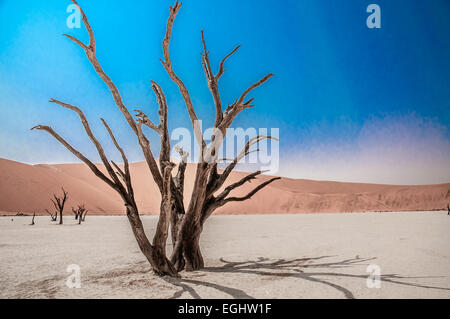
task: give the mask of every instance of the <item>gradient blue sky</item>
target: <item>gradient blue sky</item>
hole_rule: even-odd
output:
[[[299,178],[405,184],[450,182],[450,36],[450,2],[446,0],[420,1],[307,0],[213,1],[185,0],[175,23],[171,50],[174,69],[187,85],[198,113],[206,126],[214,120],[214,109],[201,64],[201,44],[200,31],[204,28],[213,68],[238,43],[243,47],[226,65],[227,72],[220,81],[221,93],[225,104],[233,102],[244,89],[267,73],[275,73],[276,77],[253,93],[256,107],[241,114],[235,122],[234,127],[280,128],[280,169],[278,174]],[[49,98],[56,98],[83,108],[99,138],[103,140],[107,150],[112,152],[114,148],[97,118],[104,116],[116,132],[131,161],[143,160],[135,138],[115,106],[107,88],[92,68],[81,49],[60,35],[66,32],[87,41],[86,29],[68,29],[66,8],[72,2],[63,0],[0,0],[0,157],[30,163],[78,162],[76,158],[45,133],[28,131],[35,124],[48,124],[94,160],[98,159],[75,114],[47,102]],[[170,80],[159,61],[162,56],[161,46],[171,1],[117,0],[79,0],[91,23],[97,38],[97,55],[104,69],[119,87],[126,105],[131,109],[138,107],[156,116],[156,101],[148,83],[155,79],[164,88],[170,107],[170,128],[190,127],[187,113],[175,85]],[[366,8],[372,2],[381,6],[382,29],[368,29]],[[157,136],[149,134],[155,147],[159,142]]]

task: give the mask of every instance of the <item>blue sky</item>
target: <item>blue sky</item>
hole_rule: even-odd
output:
[[[405,184],[450,182],[450,36],[450,3],[446,0],[421,1],[303,0],[281,1],[201,1],[185,0],[175,23],[171,48],[174,69],[187,85],[199,116],[207,128],[214,118],[214,109],[201,64],[201,43],[200,30],[204,30],[213,67],[217,69],[220,59],[239,43],[243,47],[227,63],[220,87],[224,105],[233,102],[245,88],[269,72],[277,75],[252,93],[257,107],[239,114],[234,127],[280,128],[280,168],[278,174],[299,178]],[[112,154],[114,149],[98,119],[104,116],[116,132],[131,161],[143,160],[135,138],[115,106],[107,88],[92,68],[81,49],[60,34],[67,33],[87,41],[86,29],[69,29],[66,24],[68,1],[0,0],[0,157],[30,163],[77,162],[75,158],[47,134],[28,131],[35,124],[48,124],[94,160],[98,159],[75,114],[47,102],[51,97],[82,107],[89,119],[96,134]],[[170,128],[190,127],[188,116],[176,86],[171,82],[159,60],[162,56],[161,46],[171,1],[145,1],[79,0],[91,23],[97,39],[97,55],[104,69],[120,89],[126,105],[131,109],[138,107],[155,117],[157,105],[148,81],[155,80],[164,88],[170,107]],[[381,6],[381,29],[368,29],[366,8],[371,2]],[[156,149],[159,142],[157,136],[149,134]]]

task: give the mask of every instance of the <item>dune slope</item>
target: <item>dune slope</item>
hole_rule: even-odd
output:
[[[413,210],[432,210],[445,208],[450,201],[450,183],[435,185],[405,186],[302,180],[284,178],[268,186],[248,201],[229,204],[217,210],[217,214],[260,214],[334,212],[394,211]],[[0,214],[15,214],[19,212],[31,213],[34,211],[40,214],[46,209],[52,208],[49,198],[63,187],[69,192],[68,209],[80,203],[86,204],[92,214],[124,214],[124,208],[119,196],[105,184],[93,175],[84,164],[29,165],[0,158]],[[145,163],[140,162],[131,164],[131,172],[139,209],[142,214],[158,214],[160,195]],[[186,183],[185,198],[189,200],[195,173],[195,166],[190,164],[186,173]],[[232,195],[244,195],[259,183],[270,177],[261,175],[261,177],[235,191]],[[230,177],[229,183],[235,182],[245,174],[235,171]]]

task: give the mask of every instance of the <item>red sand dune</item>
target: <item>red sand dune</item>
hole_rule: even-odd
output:
[[[270,185],[258,193],[249,201],[229,204],[217,210],[218,214],[246,214],[340,212],[389,211],[444,209],[450,201],[450,183],[435,185],[405,186],[318,181],[283,178]],[[91,173],[88,167],[83,164],[29,165],[0,158],[0,214],[15,214],[19,212],[30,213],[34,211],[44,214],[44,209],[52,209],[50,198],[54,192],[59,193],[62,186],[70,193],[66,212],[70,212],[70,207],[80,203],[85,203],[91,214],[124,214],[124,207],[119,196],[105,184]],[[145,163],[131,163],[131,170],[138,206],[142,214],[158,214],[160,196]],[[195,166],[191,164],[187,168],[185,198],[189,199],[195,172]],[[243,195],[269,176],[261,177],[235,191],[232,195]],[[230,178],[229,183],[236,181],[245,174],[235,171]]]

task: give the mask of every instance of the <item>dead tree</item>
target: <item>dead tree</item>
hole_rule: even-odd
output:
[[[83,214],[80,214],[81,221],[84,222],[85,222],[87,213],[90,211],[86,210],[85,210]]]
[[[58,213],[56,212],[53,214],[47,209],[44,210],[48,213],[47,214],[51,215],[50,216],[52,221],[57,221]]]
[[[32,221],[30,225],[32,226],[35,225],[35,219],[36,213],[34,212],[33,214]]]
[[[263,172],[259,171],[248,175],[239,181],[226,187],[222,192],[218,193],[239,161],[258,149],[251,150],[251,147],[266,139],[273,139],[269,136],[258,136],[250,140],[239,155],[232,160],[222,173],[219,173],[217,166],[217,153],[222,144],[227,131],[239,113],[252,107],[253,98],[247,99],[247,95],[253,90],[269,80],[274,74],[268,74],[247,88],[234,103],[228,105],[224,112],[220,95],[218,83],[225,72],[224,66],[227,59],[233,55],[241,46],[235,48],[221,60],[217,73],[213,73],[203,31],[201,33],[203,46],[202,63],[208,86],[214,102],[216,113],[212,143],[208,146],[198,130],[198,120],[188,91],[184,83],[173,70],[169,49],[172,30],[175,18],[182,4],[177,1],[174,6],[170,8],[170,13],[163,45],[164,59],[162,63],[169,76],[177,85],[187,108],[195,134],[197,142],[201,147],[200,157],[197,164],[195,181],[188,208],[184,216],[175,227],[179,229],[177,241],[171,259],[178,271],[185,266],[186,270],[196,270],[204,267],[204,261],[200,250],[199,241],[205,220],[218,208],[230,202],[248,200],[260,190],[279,178],[272,178],[259,185],[243,197],[237,197],[229,196],[233,190],[253,180]]]
[[[71,209],[73,214],[74,214],[75,220],[78,220],[79,214],[78,207],[76,210],[73,206]]]
[[[187,211],[183,205],[184,176],[187,164],[188,153],[178,149],[181,159],[175,176],[171,175],[175,165],[169,161],[171,148],[167,123],[168,115],[168,105],[162,89],[155,81],[151,82],[159,107],[159,122],[157,126],[142,110],[136,110],[136,122],[126,106],[116,86],[102,68],[96,56],[96,43],[93,31],[84,12],[75,0],[71,0],[79,9],[89,36],[89,45],[70,35],[64,35],[82,48],[96,72],[109,88],[115,103],[136,136],[152,176],[161,194],[160,215],[153,242],[150,242],[145,234],[134,197],[128,161],[107,123],[101,119],[114,144],[123,157],[123,167],[119,167],[115,162],[109,161],[100,143],[95,137],[83,112],[78,107],[53,99],[49,101],[77,113],[89,138],[96,148],[109,177],[102,172],[88,159],[72,146],[49,126],[39,125],[31,129],[46,131],[89,167],[93,173],[117,192],[124,202],[131,227],[140,248],[157,274],[176,276],[181,269],[194,270],[202,268],[204,264],[200,250],[199,241],[205,220],[218,208],[230,202],[245,201],[278,178],[274,178],[267,180],[242,197],[229,196],[233,190],[257,178],[262,172],[255,172],[224,188],[228,177],[239,161],[259,149],[250,149],[264,139],[273,139],[269,136],[258,136],[250,140],[239,155],[220,173],[218,169],[217,152],[223,141],[219,136],[224,137],[233,121],[240,112],[253,106],[253,98],[247,99],[248,94],[271,78],[274,74],[268,74],[245,90],[236,101],[223,110],[218,85],[219,80],[225,72],[224,65],[227,59],[238,50],[239,45],[221,61],[218,72],[214,74],[211,67],[204,37],[202,32],[203,49],[202,62],[208,85],[213,97],[216,112],[215,131],[211,144],[207,145],[199,129],[198,120],[193,104],[185,84],[174,72],[169,52],[169,48],[173,24],[181,5],[178,1],[171,7],[163,47],[164,59],[162,63],[167,73],[178,87],[188,111],[197,142],[201,147],[200,157],[196,167],[196,179]],[[160,135],[161,145],[159,157],[159,167],[142,127],[147,127]],[[166,243],[169,232],[169,225],[172,229],[171,234],[174,245],[170,261],[166,256]]]
[[[60,219],[59,220],[59,224],[62,225],[63,223],[63,213],[65,204],[67,200],[67,197],[68,193],[63,189],[65,188],[61,188],[63,193],[62,197],[60,197],[55,194],[53,195],[53,199],[51,199],[56,211],[56,214],[60,213],[59,214]]]
[[[80,224],[85,221],[85,218],[88,212],[88,210],[86,209],[84,204],[80,205],[78,205],[77,209],[74,209],[72,206],[72,211],[73,211],[76,217],[76,218],[79,222],[79,224]]]

